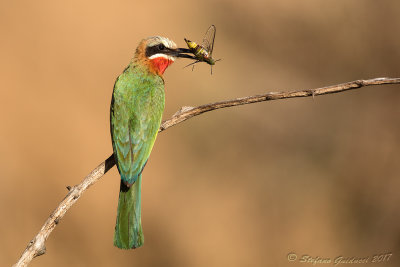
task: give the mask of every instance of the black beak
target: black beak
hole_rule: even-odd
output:
[[[175,49],[170,49],[169,48],[168,53],[175,57],[182,58],[187,58],[196,60],[196,58],[192,55],[188,55],[188,53],[192,54],[191,50],[186,48],[177,48]]]

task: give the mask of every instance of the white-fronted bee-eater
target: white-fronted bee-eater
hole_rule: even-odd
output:
[[[142,40],[139,44],[134,56],[129,65],[117,79],[113,90],[110,113],[111,133],[114,156],[118,170],[121,176],[121,180],[114,240],[114,245],[122,249],[130,249],[142,246],[144,241],[141,220],[141,194],[142,172],[151,153],[160,125],[164,108],[164,83],[163,74],[167,67],[173,63],[175,59],[181,57],[192,58],[182,53],[188,50],[178,48],[174,42],[164,37],[156,36]]]

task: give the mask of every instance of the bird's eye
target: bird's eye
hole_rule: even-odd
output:
[[[163,45],[162,43],[158,45],[158,49],[160,50],[164,50],[165,48],[164,43]]]

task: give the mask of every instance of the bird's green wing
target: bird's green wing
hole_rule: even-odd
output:
[[[139,80],[137,75],[125,71],[117,80],[114,87],[113,98],[111,108],[111,129],[114,153],[116,157],[117,166],[121,175],[121,179],[127,184],[133,184],[141,173],[146,163],[151,151],[161,122],[162,112],[164,108],[164,97],[163,84],[157,80],[155,81],[142,76]]]

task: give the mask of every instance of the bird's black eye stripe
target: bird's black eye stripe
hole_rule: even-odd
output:
[[[149,57],[153,55],[158,53],[163,52],[165,53],[166,48],[164,44],[161,43],[153,46],[150,46],[146,47],[146,57]]]

